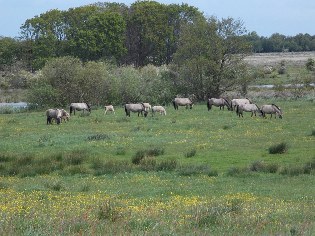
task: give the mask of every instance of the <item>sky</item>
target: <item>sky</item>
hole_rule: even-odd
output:
[[[250,32],[254,31],[260,36],[270,37],[272,34],[277,33],[287,36],[294,36],[300,33],[305,34],[315,35],[315,0],[155,0],[164,4],[179,4],[186,3],[197,8],[208,17],[214,16],[219,19],[231,17],[236,20],[241,20],[245,28]],[[129,6],[137,0],[124,0],[126,1],[119,0],[113,1],[107,0],[103,1],[97,0],[0,0],[0,36],[7,37],[18,37],[20,32],[20,28],[27,20],[53,9],[66,10],[72,8],[99,2],[112,2],[123,3]]]

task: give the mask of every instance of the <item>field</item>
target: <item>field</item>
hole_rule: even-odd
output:
[[[203,235],[315,235],[315,125],[314,121],[315,107],[313,100],[256,100],[257,104],[276,102],[284,111],[283,119],[265,119],[245,113],[243,118],[238,118],[234,112],[214,108],[208,112],[205,104],[196,104],[192,110],[181,109],[177,111],[167,106],[167,116],[139,117],[135,114],[126,118],[122,107],[116,107],[116,114],[105,115],[103,109],[94,109],[90,115],[75,114],[67,123],[48,125],[43,111],[6,114],[0,114],[0,200],[0,234],[7,235]],[[270,147],[286,146],[278,153],[270,155]]]

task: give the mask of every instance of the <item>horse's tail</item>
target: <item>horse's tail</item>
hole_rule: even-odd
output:
[[[74,107],[70,106],[70,116],[72,114],[73,108]]]
[[[211,108],[209,99],[208,98],[207,104],[208,112]]]
[[[172,102],[175,110],[176,110],[176,103],[174,99]]]

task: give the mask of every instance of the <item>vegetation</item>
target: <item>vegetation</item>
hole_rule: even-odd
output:
[[[23,234],[70,235],[96,233],[140,235],[138,234],[161,234],[171,231],[175,234],[202,234],[210,232],[214,235],[231,234],[289,234],[293,231],[303,235],[314,234],[315,190],[309,187],[314,185],[314,136],[309,134],[313,131],[312,117],[315,107],[312,101],[300,100],[276,100],[285,112],[283,120],[246,116],[241,120],[233,112],[214,109],[208,112],[205,104],[196,104],[192,110],[181,109],[176,111],[171,107],[165,107],[168,111],[167,116],[141,117],[133,116],[123,119],[125,115],[122,108],[117,107],[115,115],[104,115],[103,109],[94,108],[89,116],[73,115],[69,122],[58,125],[46,125],[44,111],[39,111],[4,114],[0,114],[0,150],[0,196],[1,234]],[[268,147],[277,144],[279,139],[291,146],[284,154],[269,154]],[[264,100],[255,100],[259,104],[271,102]]]
[[[28,20],[21,26],[22,39],[0,38],[0,89],[2,101],[27,101],[32,106],[27,109],[0,108],[0,235],[88,235],[93,234],[126,235],[238,235],[313,235],[315,231],[315,191],[314,186],[315,160],[313,115],[315,111],[314,100],[314,61],[311,57],[304,65],[293,65],[282,60],[278,65],[251,66],[244,63],[244,58],[249,52],[313,50],[314,36],[300,35],[290,38],[276,34],[267,39],[247,32],[241,21],[229,18],[220,20],[213,17],[207,18],[195,8],[187,5],[163,4],[152,1],[138,1],[128,6],[116,3],[101,3],[70,9],[66,11],[52,10]],[[276,103],[284,112],[283,119],[244,116],[239,119],[234,112],[215,109],[207,111],[204,99],[222,95],[226,97],[247,96],[258,105]],[[68,108],[69,103],[80,101],[92,103],[92,113],[77,114],[62,124],[46,125],[45,110],[50,107]],[[122,103],[140,101],[166,106],[167,116],[125,116]],[[193,95],[195,104],[192,110],[183,108],[176,111],[169,104],[176,94],[186,96]],[[114,104],[116,114],[104,115],[104,104]],[[276,85],[272,90],[251,86],[260,84]]]

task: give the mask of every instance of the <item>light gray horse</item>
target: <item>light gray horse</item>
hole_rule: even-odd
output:
[[[230,110],[230,103],[226,100],[228,99],[222,98],[212,98],[208,99],[207,103],[208,111],[211,110],[212,106],[212,105],[220,108],[220,111],[222,107],[224,111],[224,106],[227,106],[228,110]]]
[[[275,119],[278,116],[281,120],[282,118],[282,114],[283,116],[282,110],[277,105],[273,104],[269,105],[262,105],[261,108],[262,113],[263,117],[267,118],[266,117],[266,114],[271,114],[270,119],[272,118],[272,114],[275,114]]]
[[[243,112],[251,112],[251,118],[254,114],[256,117],[256,112],[259,112],[261,116],[262,114],[262,113],[258,106],[255,104],[244,104],[240,105],[237,105],[236,110],[236,114],[240,117],[242,116],[243,118]]]
[[[47,111],[46,109],[47,125],[50,124],[52,124],[52,119],[55,119],[57,124],[60,124],[61,123],[62,115],[62,111],[59,109],[48,109]]]
[[[148,103],[143,103],[143,104],[145,107],[146,111],[148,111],[148,113],[151,109],[151,105]]]
[[[106,105],[104,106],[105,112],[104,110],[104,115],[108,114],[106,113],[110,111],[110,112],[115,114],[115,111],[113,105]]]
[[[181,106],[186,106],[186,110],[189,106],[191,110],[193,106],[193,102],[188,98],[177,98],[179,97],[175,98],[172,102],[175,110],[178,110],[178,107]]]
[[[76,110],[81,111],[82,109],[83,113],[87,110],[87,111],[91,112],[91,108],[89,104],[85,103],[71,103],[70,106],[70,114],[71,116],[72,112],[73,112],[75,116],[75,112]]]
[[[247,99],[249,98],[245,98],[243,99],[232,99],[231,101],[230,110],[234,111],[233,110],[238,106],[236,105],[250,104],[252,103],[251,100]]]
[[[164,107],[162,106],[153,106],[152,109],[152,116],[157,112],[161,113],[159,114],[162,115],[166,115],[166,111]]]
[[[148,112],[145,107],[143,103],[138,103],[136,104],[125,104],[124,109],[125,107],[126,116],[129,116],[130,118],[130,112],[137,112],[139,117],[140,113],[142,116],[144,113],[145,118],[147,116]]]

